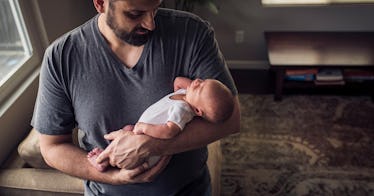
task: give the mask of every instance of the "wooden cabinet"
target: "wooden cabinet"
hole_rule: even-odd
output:
[[[315,85],[314,82],[298,82],[292,81],[290,82],[285,80],[285,71],[295,69],[326,68],[355,69],[367,70],[369,72],[374,71],[374,32],[265,32],[265,37],[268,49],[268,56],[271,70],[275,72],[276,77],[275,82],[275,100],[282,100],[283,88],[327,88],[331,86],[325,85],[322,87]],[[374,98],[374,85],[373,80],[368,80],[357,85],[364,85],[368,90]],[[344,88],[354,87],[356,84],[352,85],[348,80]]]

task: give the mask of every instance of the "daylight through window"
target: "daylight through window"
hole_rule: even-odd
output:
[[[0,86],[30,57],[32,52],[28,36],[27,36],[22,16],[20,10],[19,5],[17,0],[0,0]]]

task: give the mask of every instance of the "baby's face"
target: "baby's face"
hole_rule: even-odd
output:
[[[204,109],[207,101],[209,101],[208,99],[209,89],[212,88],[211,81],[212,80],[206,79],[208,80],[196,79],[191,82],[190,86],[187,87],[186,97],[186,101],[193,107],[202,110]]]
[[[187,87],[187,91],[185,97],[185,101],[191,105],[194,110],[196,115],[200,116],[207,120],[211,122],[218,122],[222,120],[220,119],[226,118],[225,113],[220,112],[224,110],[230,112],[230,100],[232,97],[230,90],[223,84],[217,80],[211,79],[207,79],[203,80],[199,79],[196,79],[191,82],[190,86]]]
[[[205,81],[200,79],[196,79],[191,82],[191,84],[187,87],[186,96],[186,100],[190,105],[195,106],[200,103],[200,99],[199,98],[201,94],[204,89],[205,83]]]

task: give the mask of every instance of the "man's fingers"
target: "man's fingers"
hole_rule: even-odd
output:
[[[144,163],[140,165],[134,169],[133,168],[129,174],[130,178],[133,178],[145,172],[149,167],[149,166],[147,162],[144,162]]]
[[[168,164],[171,158],[171,156],[162,156],[160,160],[152,169],[154,169],[154,175],[152,175],[152,178],[156,176],[158,174],[162,172]]]
[[[171,158],[171,156],[162,156],[158,163],[156,165],[149,169],[149,170],[145,176],[143,178],[144,181],[149,182],[153,181],[155,177],[163,171],[168,164]]]
[[[170,160],[172,156],[162,156],[159,161],[154,167],[157,169],[155,170],[162,170],[166,167]]]
[[[126,132],[131,131],[133,130],[134,126],[135,125],[127,125],[123,127],[123,128],[116,131],[114,131],[108,134],[104,135],[104,138],[108,140],[114,140],[115,138],[120,136],[121,135],[126,134]]]
[[[114,131],[108,134],[104,135],[104,138],[107,140],[113,140],[120,135],[121,135],[123,130],[121,128],[120,130]]]
[[[96,160],[96,163],[100,164],[104,162],[109,160],[109,156],[110,152],[108,149],[108,148],[106,149],[100,153]]]
[[[150,181],[153,181],[155,177],[159,175],[167,166],[172,157],[173,156],[165,156],[161,157],[161,158],[159,162],[159,164],[156,164],[156,168],[158,168],[158,171],[154,173],[155,174],[149,177]]]
[[[138,167],[140,165],[144,164],[144,159],[125,159],[127,160],[123,160],[120,164],[119,162],[116,166],[119,168],[123,168],[129,170],[131,170]],[[148,165],[148,162],[147,163]]]

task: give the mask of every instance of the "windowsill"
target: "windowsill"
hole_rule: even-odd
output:
[[[15,80],[16,84],[12,83],[13,82],[11,81],[16,79],[14,77],[7,80],[5,84],[1,86],[0,85],[0,89],[2,89],[3,94],[0,94],[0,98],[2,98],[0,104],[0,119],[4,113],[9,109],[24,92],[29,87],[31,83],[35,82],[39,75],[40,68],[36,68],[36,69],[32,71],[21,81],[20,80],[16,81]],[[22,66],[33,66],[30,64],[36,64],[34,63],[40,64],[40,62],[25,61],[27,62],[22,64],[24,65]],[[37,89],[34,90],[37,91]]]

